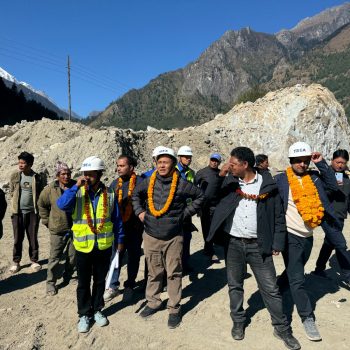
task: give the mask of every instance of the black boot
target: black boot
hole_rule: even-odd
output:
[[[231,336],[232,334],[233,339],[238,340],[243,340],[245,335],[245,324],[242,322],[234,322],[234,323],[233,327],[231,331]]]

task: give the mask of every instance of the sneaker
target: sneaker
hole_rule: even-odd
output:
[[[50,296],[53,296],[57,294],[57,287],[53,284],[47,284],[46,290],[46,294]]]
[[[105,316],[99,311],[97,311],[94,315],[94,320],[98,326],[103,327],[108,325],[109,323],[109,322],[106,316]]]
[[[42,267],[39,263],[35,262],[34,261],[31,265],[31,270],[32,268],[33,272],[37,272],[41,270],[42,268]]]
[[[231,336],[232,334],[233,339],[238,340],[243,340],[245,335],[245,324],[242,322],[234,322],[234,323],[233,327],[231,331]]]
[[[173,329],[179,326],[182,320],[182,316],[180,310],[178,313],[174,314],[169,314],[168,321],[168,328]]]
[[[276,329],[274,329],[274,333],[273,333],[275,337],[283,341],[285,345],[288,349],[295,350],[301,349],[301,346],[297,339],[293,336],[291,329],[281,332]]]
[[[84,316],[80,317],[78,325],[78,332],[81,333],[85,333],[89,331],[90,329],[90,318],[87,316]]]
[[[13,274],[18,272],[20,269],[20,263],[12,263],[14,264],[10,267],[9,272]]]
[[[131,301],[133,297],[134,291],[132,288],[128,287],[127,286],[124,290],[123,294],[123,298],[122,301],[126,303],[130,302]]]
[[[118,287],[117,289],[107,288],[109,289],[106,289],[103,295],[103,298],[105,302],[107,302],[111,300],[120,294]]]
[[[322,339],[316,325],[314,320],[312,317],[308,317],[302,322],[304,327],[304,329],[309,340],[314,341],[321,341]]]
[[[160,310],[160,307],[155,309],[151,308],[150,307],[146,305],[144,309],[143,309],[139,315],[143,318],[147,318],[151,316],[156,313],[156,312]]]

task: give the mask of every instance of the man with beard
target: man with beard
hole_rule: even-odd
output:
[[[116,195],[121,213],[125,235],[124,240],[125,249],[120,253],[119,260],[119,267],[113,274],[110,286],[104,293],[104,300],[108,301],[118,295],[119,276],[120,274],[124,252],[128,251],[127,272],[128,278],[124,284],[123,301],[127,302],[131,301],[139,268],[140,259],[142,252],[141,248],[142,242],[143,224],[133,211],[131,200],[135,188],[143,179],[134,172],[137,163],[135,159],[128,155],[120,155],[117,160],[117,166],[116,170],[119,177],[111,183],[110,188]]]

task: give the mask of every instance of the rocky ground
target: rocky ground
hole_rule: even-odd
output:
[[[134,303],[127,305],[122,302],[120,296],[107,304],[105,310],[111,323],[108,327],[100,328],[94,325],[88,334],[78,334],[76,330],[77,324],[75,285],[71,284],[61,288],[56,296],[50,297],[45,295],[45,283],[47,263],[49,251],[49,236],[45,227],[41,226],[39,234],[40,246],[40,256],[43,269],[37,273],[31,273],[27,253],[27,242],[24,246],[23,267],[17,275],[9,275],[8,270],[11,263],[12,235],[9,214],[4,221],[5,232],[0,244],[0,350],[65,349],[187,349],[195,350],[210,349],[284,349],[283,344],[273,336],[269,315],[262,302],[254,277],[247,278],[245,285],[245,304],[250,320],[245,339],[239,342],[232,340],[230,333],[232,324],[229,314],[229,306],[224,263],[208,265],[201,251],[202,243],[200,232],[195,234],[192,244],[192,262],[196,270],[192,275],[184,277],[182,308],[184,314],[183,322],[179,328],[172,330],[167,329],[167,310],[162,311],[145,321],[138,314],[145,303],[143,295],[140,289],[136,292]],[[323,338],[321,343],[312,343],[306,338],[299,318],[287,292],[284,296],[286,310],[292,310],[292,323],[295,335],[299,340],[303,349],[348,349],[350,338],[350,309],[349,290],[341,284],[338,274],[338,267],[333,256],[328,272],[330,280],[320,279],[309,274],[313,268],[322,242],[323,232],[319,228],[315,232],[315,243],[311,257],[306,266],[307,285],[312,299],[316,306],[317,323]],[[283,265],[281,257],[275,258],[277,271],[281,272]],[[345,232],[349,239],[350,222],[346,222]],[[142,263],[138,278],[143,279],[143,263]],[[125,280],[125,267],[120,280]],[[197,217],[194,224],[200,227]],[[168,295],[164,293],[163,297],[165,301]]]

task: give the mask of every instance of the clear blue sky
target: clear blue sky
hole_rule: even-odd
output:
[[[131,88],[141,88],[151,79],[164,72],[177,69],[196,59],[211,43],[216,40],[227,30],[235,30],[248,26],[257,31],[274,33],[283,28],[289,29],[296,25],[301,19],[312,16],[327,8],[341,4],[347,1],[325,0],[189,0],[114,0],[10,0],[1,2],[0,39],[0,66],[20,80],[30,83],[33,87],[45,91],[61,108],[68,108],[66,62],[68,53],[71,58],[72,109],[83,117],[93,110],[102,110],[109,104]]]

